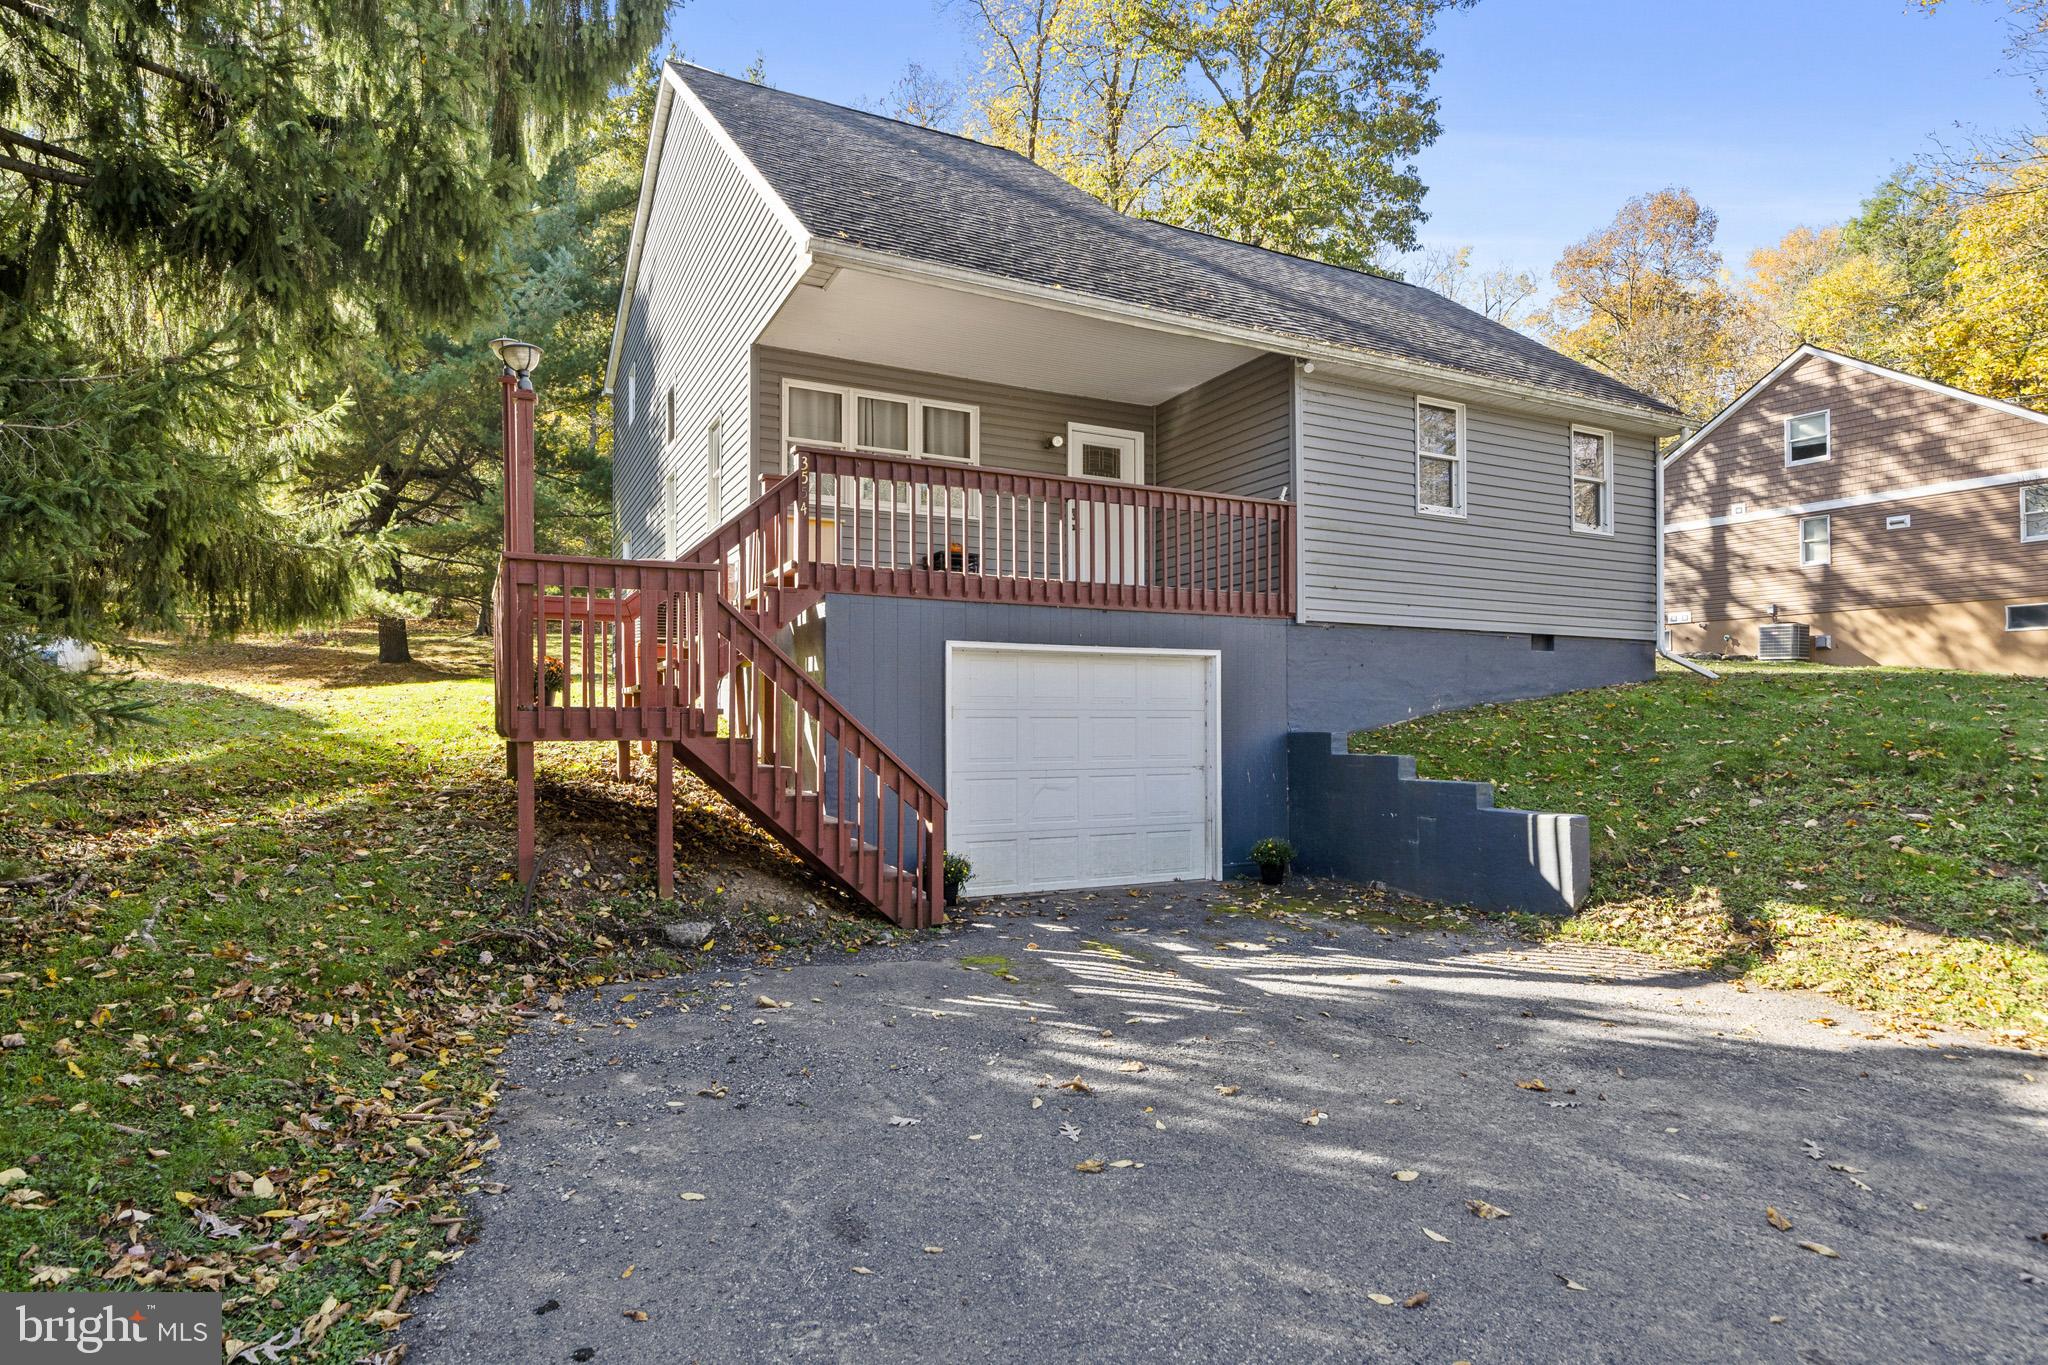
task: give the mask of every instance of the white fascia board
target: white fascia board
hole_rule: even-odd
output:
[[[812,238],[811,251],[816,258],[846,267],[914,281],[936,283],[973,293],[1166,332],[1241,345],[1341,369],[1378,383],[1410,387],[1460,388],[1491,397],[1546,406],[1581,416],[1597,414],[1632,432],[1665,435],[1681,430],[1682,418],[1630,405],[1575,396],[1545,387],[1487,378],[1462,371],[1182,315],[1126,302],[1023,282],[972,270],[916,260],[824,238]]]
[[[790,236],[804,265],[798,276],[809,269],[811,233],[681,77],[675,61],[664,63],[656,108],[650,132],[648,149],[605,375],[604,395],[610,396],[638,277],[668,129],[676,102],[680,101],[703,127]]]
[[[1904,501],[1997,487],[2048,481],[2048,466],[2032,469],[1888,489],[1728,515],[1671,522],[1666,525],[1667,532],[1685,532]]]

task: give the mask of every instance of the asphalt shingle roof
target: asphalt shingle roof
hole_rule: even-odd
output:
[[[1123,215],[1011,151],[679,64],[674,69],[811,233],[870,250],[1260,331],[1544,388],[1569,395],[1670,413],[1671,408],[1425,288]]]

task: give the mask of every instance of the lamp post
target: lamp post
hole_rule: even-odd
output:
[[[504,552],[508,555],[534,552],[534,405],[537,398],[530,378],[541,358],[541,347],[504,336],[489,343],[501,363],[504,530]],[[508,775],[515,781],[517,793],[517,866],[520,881],[530,882],[535,868],[535,791],[533,742],[509,741],[507,745]],[[509,638],[524,638],[527,623],[516,621],[516,604],[503,600],[510,587],[510,575],[501,576],[500,610],[508,613],[496,643],[498,666],[503,671],[511,662]],[[501,733],[505,720],[504,683],[500,684]],[[541,681],[536,678],[519,685],[536,687]]]
[[[503,336],[489,343],[502,366],[504,489],[504,547],[507,553],[532,553],[534,546],[534,407],[536,396],[531,377],[542,357],[541,347]]]

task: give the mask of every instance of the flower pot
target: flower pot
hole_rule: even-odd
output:
[[[962,887],[959,883],[947,882],[944,888],[944,900],[947,907],[957,907],[960,901]]]
[[[1260,864],[1260,873],[1262,884],[1279,886],[1284,880],[1288,869],[1286,864]]]

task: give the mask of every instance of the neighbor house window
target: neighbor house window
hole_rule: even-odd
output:
[[[1825,410],[1785,419],[1785,458],[1788,465],[1805,463],[1827,459],[1831,452],[1831,421],[1829,412]]]
[[[903,457],[978,463],[978,409],[973,406],[789,380],[784,387],[786,444],[824,446]]]
[[[2021,488],[2021,538],[2023,542],[2043,541],[2048,539],[2048,484],[2037,484]]]
[[[625,413],[627,427],[631,427],[635,422],[637,399],[637,360],[629,365],[627,377]]]
[[[1831,532],[1830,517],[1826,515],[1802,517],[1799,522],[1800,534],[1800,562],[1802,566],[1815,566],[1826,565],[1831,562]]]
[[[1417,510],[1428,514],[1465,516],[1465,410],[1462,405],[1416,399],[1416,494]]]
[[[667,407],[667,432],[666,439],[670,442],[674,441],[676,434],[676,399],[674,386],[670,386],[666,391]]]
[[[2006,606],[2006,630],[2011,631],[2048,630],[2048,603]]]
[[[1600,430],[1574,427],[1571,431],[1571,500],[1572,526],[1575,531],[1593,533],[1612,533],[1612,439],[1610,434]]]

